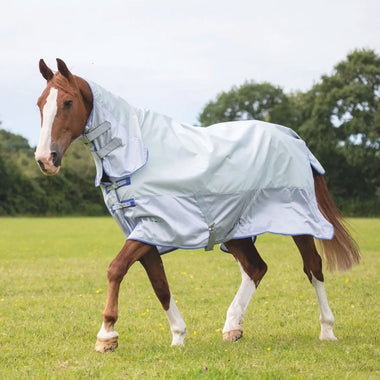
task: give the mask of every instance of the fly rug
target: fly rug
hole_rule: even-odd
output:
[[[242,337],[244,315],[251,298],[268,268],[254,245],[256,236],[267,232],[292,236],[302,256],[305,272],[315,290],[320,310],[321,340],[336,340],[333,329],[334,318],[327,301],[322,270],[322,262],[314,243],[314,238],[320,240],[329,269],[346,270],[359,261],[359,253],[356,244],[343,225],[340,214],[329,195],[324,178],[324,169],[297,134],[289,128],[256,120],[221,123],[204,128],[176,122],[170,118],[145,109],[136,108],[96,84],[72,74],[62,60],[57,59],[58,70],[55,74],[41,59],[39,67],[48,84],[38,100],[42,122],[41,133],[35,157],[44,174],[53,175],[59,172],[63,155],[72,141],[80,137],[91,151],[96,167],[95,185],[101,188],[106,205],[126,238],[126,242],[108,268],[108,290],[102,325],[97,336],[96,350],[102,352],[117,349],[118,333],[113,329],[118,317],[118,299],[120,283],[133,263],[139,260],[145,269],[155,292],[166,313],[172,334],[172,345],[183,345],[186,326],[170,292],[160,255],[178,248],[188,249],[201,248],[212,250],[215,244],[221,244],[222,249],[231,253],[238,262],[242,278],[241,285],[227,312],[223,333],[223,340],[236,341]]]

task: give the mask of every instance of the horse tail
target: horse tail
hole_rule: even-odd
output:
[[[327,262],[327,267],[329,271],[338,270],[344,271],[350,269],[353,264],[358,264],[360,260],[360,255],[358,245],[350,234],[340,211],[333,201],[328,191],[327,185],[324,176],[313,171],[314,183],[317,201],[319,209],[323,215],[334,227],[334,235],[332,240],[319,240],[322,252]]]

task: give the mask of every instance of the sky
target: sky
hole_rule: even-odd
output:
[[[73,73],[97,83],[127,100],[130,104],[163,113],[181,122],[199,124],[198,117],[205,105],[219,94],[247,81],[268,82],[281,87],[287,92],[308,90],[326,74],[331,74],[334,66],[355,49],[368,48],[380,53],[380,0],[374,0],[277,0],[76,0],[0,0],[0,119],[2,128],[26,137],[32,147],[38,143],[40,117],[36,102],[46,83],[39,73],[38,62],[41,57],[55,71],[57,57],[63,59]]]

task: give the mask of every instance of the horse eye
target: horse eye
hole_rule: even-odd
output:
[[[72,106],[73,102],[72,100],[67,100],[69,101],[65,101],[64,104],[64,109],[68,109]]]

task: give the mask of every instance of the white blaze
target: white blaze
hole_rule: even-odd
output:
[[[37,160],[45,161],[49,161],[51,154],[51,135],[53,123],[57,112],[57,105],[58,89],[52,87],[46,101],[42,113],[42,125],[40,134],[39,141],[35,154]]]

